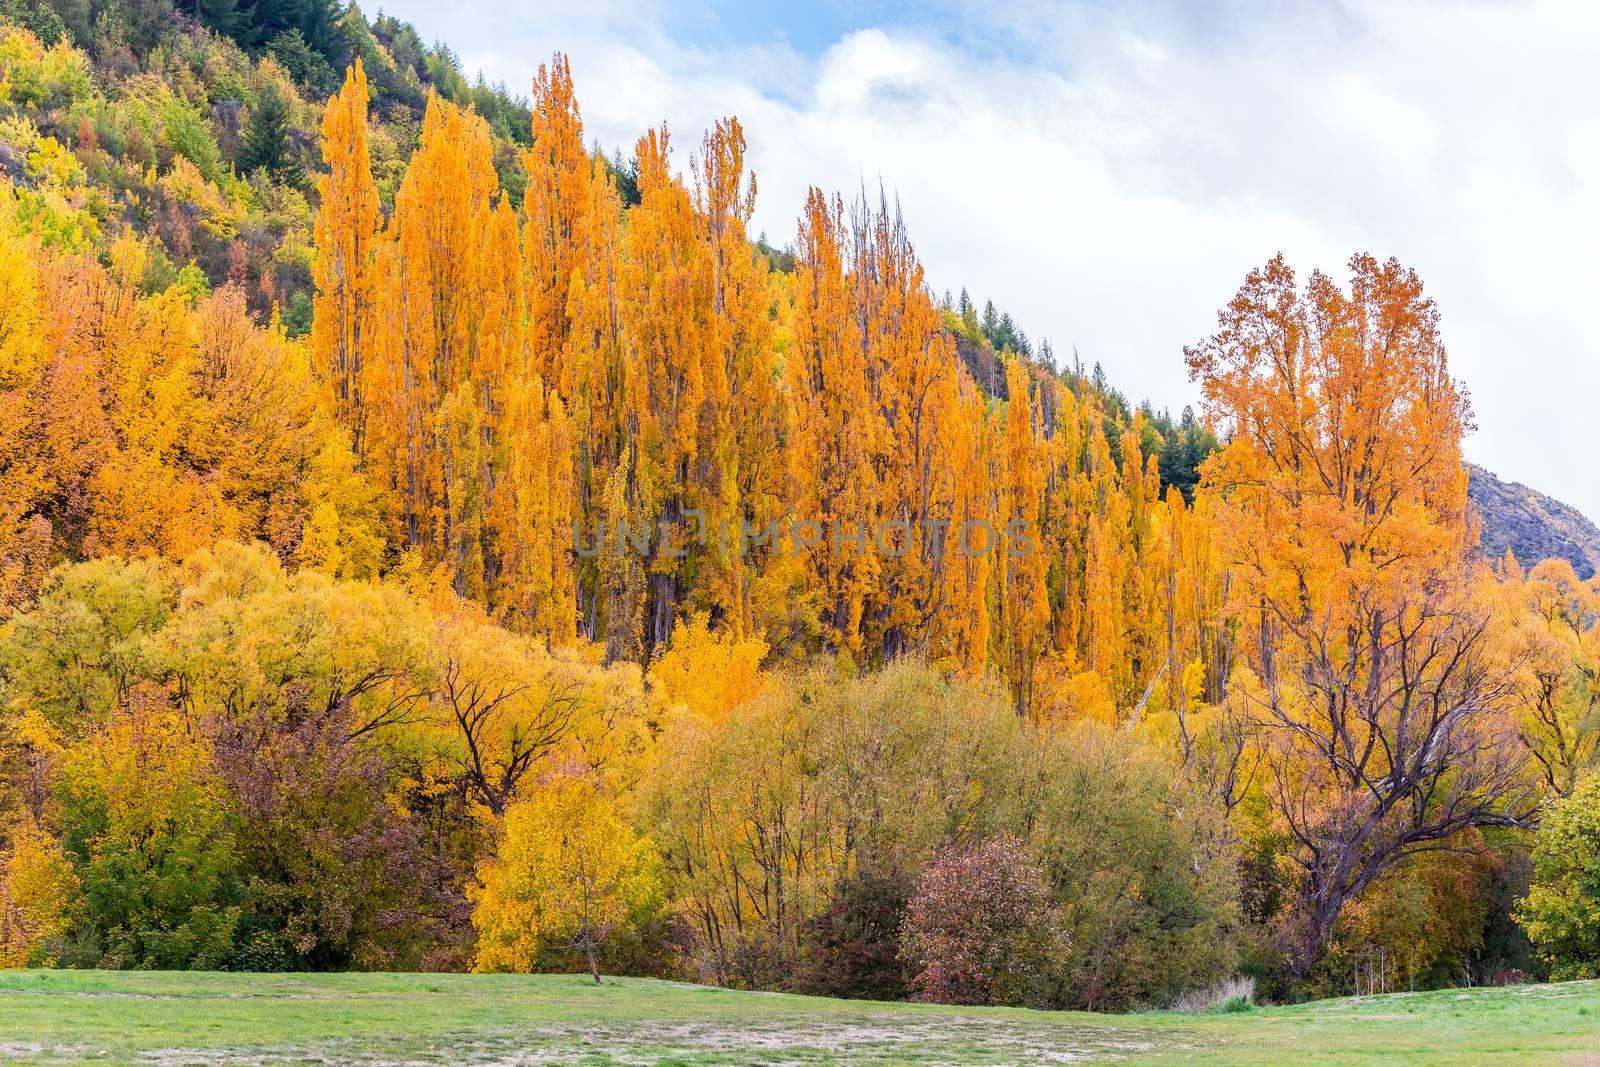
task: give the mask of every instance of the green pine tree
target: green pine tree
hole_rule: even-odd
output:
[[[275,178],[283,178],[288,170],[288,153],[289,109],[288,102],[276,86],[269,82],[258,96],[248,116],[238,155],[238,169],[246,174],[262,169]]]

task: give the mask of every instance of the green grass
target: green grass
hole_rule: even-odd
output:
[[[1290,1065],[1309,1064],[1600,1064],[1600,982],[1394,995],[1206,1015],[1155,1013],[1121,1016],[858,1002],[729,991],[647,980],[615,979],[598,988],[582,977],[376,974],[302,975],[24,971],[0,973],[0,1062],[34,1064],[400,1064],[412,1065],[657,1064],[988,1064],[1102,1062]]]

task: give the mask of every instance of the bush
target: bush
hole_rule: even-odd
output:
[[[1478,961],[1484,959],[1485,937],[1495,896],[1492,887],[1501,866],[1501,858],[1489,851],[1475,830],[1451,840],[1456,852],[1423,854],[1385,872],[1345,908],[1327,952],[1300,991],[1314,996],[1381,993],[1399,989],[1417,990],[1450,987]],[[1486,972],[1473,981],[1488,979]]]
[[[799,992],[850,999],[899,1000],[910,994],[910,977],[899,955],[899,937],[913,885],[900,873],[857,870],[837,884],[830,907],[809,921],[802,930],[803,953],[800,972],[792,986]]]
[[[81,912],[73,931],[80,943],[98,946],[100,965],[131,968],[220,969],[232,955],[234,930],[240,917],[236,859],[227,823],[227,796],[213,765],[211,747],[157,689],[142,686],[104,727],[65,755],[59,784],[66,851],[73,860],[82,888]]]
[[[1157,754],[1115,732],[1087,725],[1056,738],[1044,754],[1030,844],[1040,859],[1071,950],[1052,964],[1050,1002],[1061,1007],[1117,1011],[1168,1004],[1187,990],[1209,986],[1237,972],[1238,906],[1237,870],[1222,813],[1204,797],[1173,788],[1174,769]]]
[[[925,868],[907,908],[902,934],[902,955],[916,970],[911,982],[919,1000],[958,1004],[1013,1004],[1034,1002],[1046,963],[1057,943],[1043,870],[1011,835],[1000,835],[968,849],[946,848]]]
[[[1207,1013],[1237,1013],[1251,1010],[1255,1004],[1256,981],[1253,977],[1239,976],[1204,989],[1194,990],[1179,997],[1172,1005],[1172,1011],[1192,1014]]]
[[[688,963],[698,977],[719,983],[771,989],[791,985],[809,952],[810,923],[838,903],[838,879],[849,870],[917,871],[956,833],[979,839],[1011,825],[1027,738],[1003,691],[987,680],[951,679],[907,657],[871,675],[857,676],[835,666],[774,677],[761,696],[721,717],[685,714],[671,724],[659,744],[657,770],[646,782],[644,812],[663,851],[671,887],[696,938]]]
[[[1532,887],[1515,914],[1556,981],[1600,978],[1600,775],[1591,775],[1577,786],[1571,794],[1548,803],[1533,848],[1534,873]]]
[[[290,690],[286,707],[276,714],[264,710],[216,724],[216,765],[234,801],[234,836],[247,907],[231,969],[279,971],[415,968],[428,945],[448,940],[452,919],[464,920],[453,873],[426,849],[421,824],[397,812],[386,796],[390,773],[375,748],[351,737],[357,725],[347,706],[308,709]]]

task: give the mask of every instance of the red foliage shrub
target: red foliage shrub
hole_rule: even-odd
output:
[[[926,865],[908,904],[901,935],[901,956],[913,969],[912,985],[919,1000],[957,1004],[1019,1003],[1028,1001],[1037,988],[1045,964],[1057,943],[1043,870],[1010,835],[1002,835],[966,849],[947,848]]]

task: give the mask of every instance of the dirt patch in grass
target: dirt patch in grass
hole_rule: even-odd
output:
[[[1157,1035],[1083,1027],[1033,1027],[1007,1020],[961,1017],[914,1019],[886,1013],[836,1023],[819,1021],[742,1027],[696,1022],[642,1022],[629,1026],[549,1025],[439,1038],[423,1048],[384,1047],[369,1041],[337,1041],[258,1050],[164,1048],[144,1051],[136,1060],[151,1067],[278,1067],[285,1064],[348,1064],[354,1067],[535,1067],[563,1063],[647,1065],[669,1058],[674,1062],[787,1064],[905,1062],[909,1059],[931,1064],[1071,1064],[1128,1057],[1157,1047]],[[1186,1048],[1173,1033],[1162,1033],[1158,1042],[1165,1051]]]

